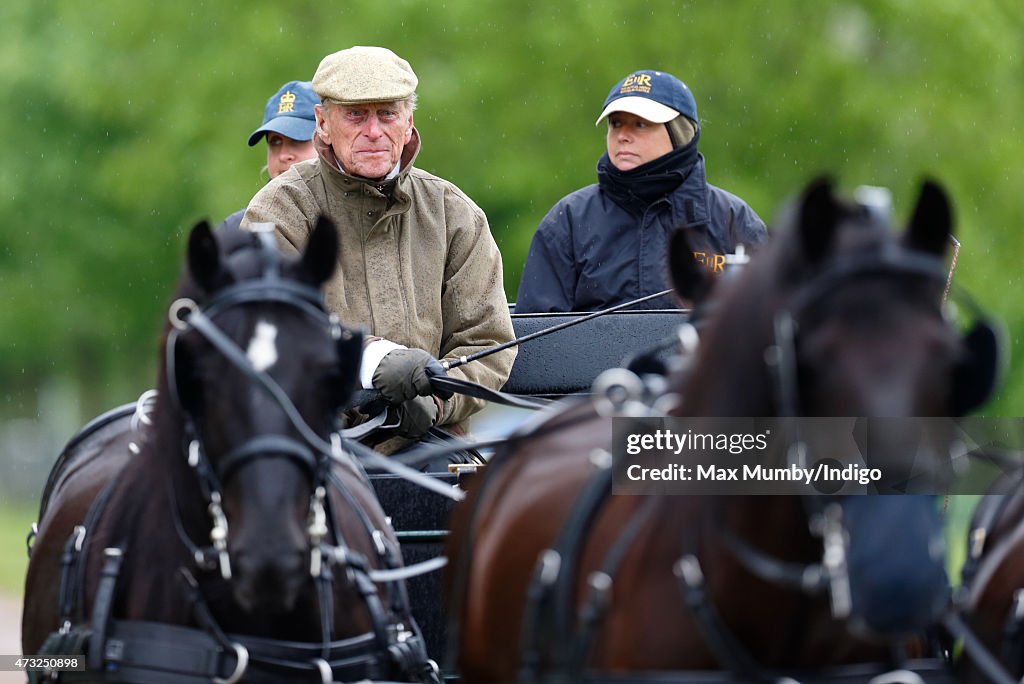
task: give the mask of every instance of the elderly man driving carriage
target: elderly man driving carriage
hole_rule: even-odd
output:
[[[317,158],[297,164],[262,188],[249,203],[241,227],[264,222],[275,223],[280,244],[288,252],[300,251],[321,214],[333,220],[339,234],[339,268],[325,286],[327,307],[347,324],[366,328],[370,334],[359,375],[363,389],[377,389],[399,409],[401,438],[418,438],[437,425],[460,434],[463,422],[483,404],[466,396],[443,398],[433,394],[428,376],[442,371],[437,358],[455,359],[513,339],[513,330],[504,292],[501,256],[482,210],[454,184],[413,166],[422,142],[413,121],[418,80],[409,63],[386,48],[355,46],[324,57],[311,82],[322,103],[315,108]],[[451,375],[497,389],[507,380],[516,352],[509,349],[451,371]],[[376,447],[389,453],[404,445],[404,440],[390,439]]]

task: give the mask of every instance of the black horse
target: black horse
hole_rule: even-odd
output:
[[[606,401],[575,401],[513,436],[469,488],[467,501],[454,512],[449,548],[450,637],[455,641],[461,674],[469,681],[622,681],[622,672],[655,679],[663,671],[726,670],[743,681],[790,676],[864,681],[891,668],[915,667],[946,673],[943,663],[914,664],[913,657],[925,654],[923,634],[945,609],[948,593],[935,500],[924,496],[612,496],[612,416],[721,417],[822,416],[902,417],[951,415],[968,410],[986,397],[985,383],[963,387],[962,379],[978,380],[985,363],[944,318],[941,306],[952,217],[946,194],[934,183],[925,184],[907,232],[900,238],[873,212],[837,198],[830,182],[812,183],[775,228],[773,243],[736,276],[713,286],[680,231],[671,241],[671,274],[678,294],[707,311],[698,346],[668,391],[648,401],[641,381],[619,372]],[[893,673],[883,681],[906,681]]]
[[[321,220],[297,260],[282,258],[269,232],[225,234],[220,245],[207,224],[198,224],[189,237],[187,266],[171,306],[163,341],[155,408],[134,431],[100,425],[76,444],[60,475],[52,479],[27,575],[23,623],[24,653],[83,653],[88,657],[86,679],[128,681],[318,681],[388,678],[417,681],[434,677],[395,571],[402,564],[398,543],[361,467],[343,452],[334,433],[338,412],[355,388],[363,338],[325,313],[319,288],[333,273],[338,245],[334,226]]]

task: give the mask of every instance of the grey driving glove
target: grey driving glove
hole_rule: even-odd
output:
[[[400,422],[396,430],[400,436],[410,438],[417,438],[423,435],[438,421],[438,408],[433,396],[419,396],[405,401],[398,408]]]
[[[372,385],[393,404],[399,404],[418,396],[426,396],[433,393],[430,379],[431,375],[446,375],[438,360],[422,349],[410,348],[393,350],[383,357],[372,375]]]

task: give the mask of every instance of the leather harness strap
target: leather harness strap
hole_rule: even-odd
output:
[[[588,578],[588,593],[582,603],[578,612],[578,630],[570,644],[571,651],[568,669],[575,675],[580,675],[584,672],[598,629],[610,603],[614,579],[621,564],[642,529],[657,509],[658,499],[654,497],[647,497],[642,505],[635,509],[627,523],[623,527],[614,543],[607,553],[600,570]],[[568,595],[562,599],[568,601]]]
[[[320,643],[305,643],[263,639],[241,635],[225,635],[231,645],[237,645],[238,649],[225,647],[217,638],[204,630],[154,622],[114,620],[110,623],[105,639],[101,641],[103,652],[103,669],[61,673],[61,681],[92,681],[157,684],[208,684],[212,681],[229,681],[234,673],[240,673],[239,653],[246,654],[245,678],[247,682],[280,682],[282,677],[303,677],[305,681],[319,681],[317,658],[325,660],[336,681],[377,679],[388,674],[381,666],[375,636],[371,633],[329,643],[325,654]],[[73,643],[67,639],[59,648],[73,648]],[[88,635],[89,649],[96,640],[94,635]],[[73,653],[77,651],[67,650],[61,653]]]
[[[107,631],[109,626],[117,580],[123,559],[123,551],[119,548],[106,548],[104,552],[104,561],[95,597],[91,624],[92,632],[87,655],[87,664],[90,669],[97,670],[101,669],[103,665]]]
[[[534,681],[541,670],[547,667],[559,670],[565,666],[568,653],[561,652],[559,646],[565,637],[572,634],[571,612],[572,589],[581,550],[588,537],[587,533],[611,491],[613,470],[609,467],[602,467],[593,472],[576,498],[554,544],[541,553],[527,592],[527,600],[521,625],[520,681]]]
[[[58,604],[61,622],[68,627],[85,619],[84,606],[85,562],[83,562],[88,534],[98,522],[120,477],[120,473],[107,483],[90,506],[83,523],[75,528],[66,543],[61,559],[61,571]]]

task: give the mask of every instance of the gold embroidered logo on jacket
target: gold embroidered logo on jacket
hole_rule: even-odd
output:
[[[721,254],[703,252],[694,250],[693,255],[696,262],[704,266],[713,273],[718,273],[724,271],[725,261],[725,256]]]

